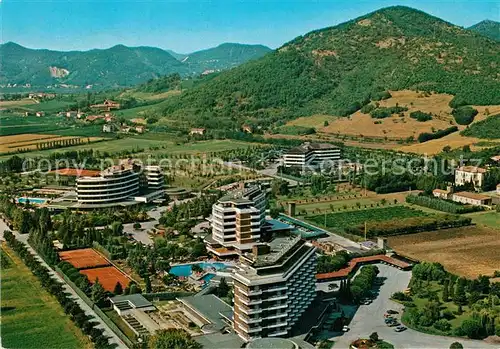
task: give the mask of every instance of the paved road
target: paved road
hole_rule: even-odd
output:
[[[189,202],[197,197],[193,197],[181,200],[175,200],[171,202],[166,206],[159,206],[147,211],[148,216],[153,220],[145,222],[140,222],[141,226],[141,229],[137,230],[133,228],[134,223],[123,224],[124,232],[132,235],[135,240],[142,243],[146,245],[152,245],[154,241],[149,235],[148,231],[154,228],[159,222],[160,217],[166,210],[170,208],[175,204],[179,204]]]
[[[84,310],[85,314],[92,317],[92,321],[99,323],[96,327],[104,330],[104,335],[110,338],[109,342],[117,345],[117,348],[128,348],[100,318],[78,295],[53,269],[48,266],[38,254],[31,247],[27,242],[28,234],[19,234],[15,231],[14,233],[17,239],[25,244],[30,251],[49,271],[52,276],[61,283],[62,283],[65,291],[72,296],[72,297],[80,306]],[[3,240],[3,233],[5,230],[9,230],[7,226],[4,221],[0,219],[0,239]]]
[[[379,337],[391,343],[398,349],[411,348],[439,348],[448,349],[451,343],[457,341],[463,344],[464,348],[478,349],[489,348],[500,348],[500,345],[491,345],[483,341],[471,340],[465,340],[467,339],[431,335],[423,333],[410,329],[400,333],[395,332],[394,329],[385,325],[383,315],[388,309],[393,309],[401,312],[403,306],[388,299],[394,292],[404,290],[407,286],[411,277],[411,271],[402,271],[386,265],[381,264],[377,264],[380,271],[379,277],[385,277],[386,279],[380,290],[378,297],[369,305],[361,305],[357,311],[349,325],[350,331],[342,335],[331,338],[336,342],[334,347],[344,348],[348,348],[351,342],[361,337],[367,337],[373,332],[377,332]]]

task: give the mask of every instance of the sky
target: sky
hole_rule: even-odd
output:
[[[416,8],[460,26],[468,27],[484,19],[500,20],[500,1],[462,0],[445,1],[409,0],[394,1],[386,0],[180,0],[40,0],[35,1],[19,0],[0,0],[0,42],[12,41],[30,48],[45,48],[57,50],[85,50],[95,48],[105,48],[120,44],[131,46],[153,46],[185,53],[215,46],[225,42],[235,42],[266,45],[272,48],[276,48],[296,37],[312,30],[335,25],[386,6],[404,5]]]

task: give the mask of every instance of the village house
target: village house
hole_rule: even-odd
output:
[[[113,109],[120,109],[120,104],[117,102],[110,100],[105,100],[103,103],[99,104],[92,105],[89,107],[109,112]]]
[[[448,186],[446,190],[438,189],[434,189],[433,192],[432,191],[434,197],[446,200],[450,200],[452,199],[453,189],[451,186]]]
[[[34,114],[38,117],[42,117],[45,116],[45,112],[41,111],[39,111]]]
[[[204,135],[206,130],[204,129],[206,128],[192,128],[190,132],[190,135],[198,134],[199,135]]]
[[[104,117],[105,122],[111,122],[115,120],[114,116],[110,115]]]
[[[464,204],[468,204],[478,206],[490,206],[492,203],[492,198],[488,196],[476,193],[466,192],[459,192],[452,195],[452,199],[454,202],[458,202]]]
[[[66,113],[66,117],[68,118],[72,118],[77,117],[78,112],[76,111],[67,111]]]
[[[117,125],[112,123],[108,123],[103,125],[102,130],[103,133],[110,133],[115,132],[119,129]]]
[[[29,99],[52,99],[56,97],[56,94],[52,93],[46,93],[40,92],[38,93],[30,93],[28,96]]]
[[[242,131],[248,133],[252,133],[253,131],[252,127],[248,125],[243,125],[242,127]]]
[[[104,119],[104,116],[102,115],[90,115],[88,116],[87,116],[85,120],[88,122],[93,122],[99,119]]]
[[[462,186],[468,183],[472,183],[475,188],[479,188],[483,186],[484,180],[484,176],[487,171],[486,169],[474,166],[461,166],[455,170],[455,185]]]
[[[140,126],[136,126],[135,129],[137,133],[144,133],[145,129],[145,127],[141,125]]]

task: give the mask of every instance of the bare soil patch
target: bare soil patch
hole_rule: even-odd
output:
[[[403,255],[420,260],[441,263],[450,272],[470,278],[474,278],[480,275],[492,275],[494,271],[500,269],[500,230],[485,227],[475,226],[463,227],[422,233],[397,236],[388,238],[389,245],[397,252]]]

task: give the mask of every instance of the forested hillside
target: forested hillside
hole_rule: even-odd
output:
[[[94,85],[103,87],[132,86],[159,77],[175,73],[181,76],[195,76],[207,70],[217,71],[231,68],[255,58],[260,58],[271,50],[263,45],[224,44],[211,49],[195,52],[186,57],[178,54],[173,53],[175,57],[167,51],[153,47],[129,47],[122,45],[117,45],[108,49],[97,49],[86,51],[74,51],[66,52],[41,49],[30,49],[14,43],[10,42],[0,45],[0,83],[39,86],[44,86],[58,84],[66,84],[78,86]]]
[[[221,74],[210,81],[170,100],[164,110],[165,117],[187,123],[217,128],[230,127],[238,128],[242,123],[265,126],[301,116],[314,114],[347,115],[359,109],[373,97],[388,89],[394,90],[409,89],[442,92],[456,95],[451,103],[454,107],[466,104],[500,104],[500,44],[471,31],[456,26],[417,10],[398,6],[383,9],[337,26],[314,31],[295,39],[268,55]]]
[[[484,20],[468,28],[470,30],[472,30],[492,39],[498,41],[500,41],[500,22],[498,22],[490,20]]]

